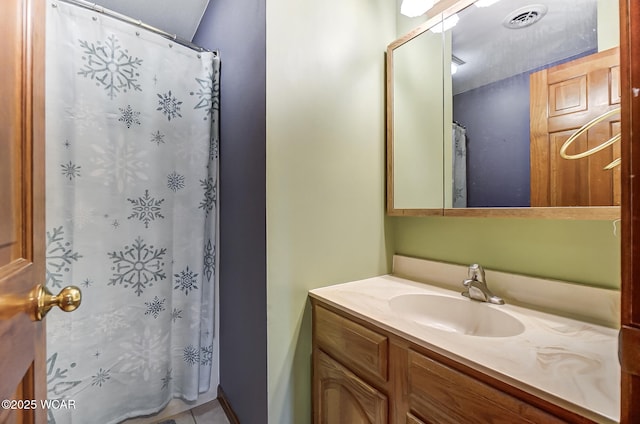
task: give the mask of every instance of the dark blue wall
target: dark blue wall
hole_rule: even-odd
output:
[[[521,207],[530,206],[530,141],[529,78],[531,73],[594,53],[593,50],[527,72],[456,95],[453,99],[453,119],[467,129],[467,207]]]
[[[519,75],[468,91],[455,96],[453,102],[453,112],[454,120],[467,129],[467,207],[503,207],[530,206],[529,151],[529,73]]]
[[[221,58],[220,149],[220,304],[220,385],[242,424],[263,424],[267,422],[267,344],[266,281],[266,27],[265,2],[258,0],[211,0],[194,39],[195,43],[212,50],[219,50]]]

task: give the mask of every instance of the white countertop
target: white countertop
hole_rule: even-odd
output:
[[[370,322],[392,333],[451,358],[563,407],[576,412],[598,422],[609,423],[619,421],[620,387],[620,369],[617,356],[617,330],[610,328],[507,304],[503,305],[482,304],[489,308],[496,308],[520,320],[526,326],[522,333],[509,337],[484,337],[458,334],[442,331],[418,324],[410,319],[399,316],[390,309],[389,300],[396,296],[415,293],[434,294],[466,299],[458,292],[389,275],[366,279],[312,290],[310,295],[344,311]]]

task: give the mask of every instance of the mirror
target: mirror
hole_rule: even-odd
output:
[[[432,140],[443,140],[442,123],[445,119],[444,94],[443,84],[445,80],[442,49],[442,34],[426,31],[406,43],[397,47],[389,59],[393,61],[393,110],[389,112],[393,113],[393,148],[389,153],[392,161],[393,177],[392,188],[395,209],[412,209],[417,208],[438,210],[443,208],[444,188],[442,181],[444,169],[443,154],[445,145],[441,142],[428,142]]]
[[[544,3],[521,0],[501,0],[487,7],[469,5],[472,1],[446,2],[420,27],[390,45],[387,51],[388,79],[388,211],[389,215],[522,216],[561,218],[612,219],[619,216],[619,166],[610,171],[601,169],[620,155],[619,143],[581,159],[571,160],[560,157],[559,150],[569,137],[593,118],[619,106],[618,12],[616,0],[548,0]],[[611,138],[619,129],[620,114],[616,114],[584,131],[566,151],[569,156],[585,151]],[[458,19],[452,28],[439,33],[429,30],[452,20]],[[604,68],[593,72],[582,71],[595,63]]]

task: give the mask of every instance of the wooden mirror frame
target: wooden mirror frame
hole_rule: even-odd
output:
[[[394,98],[393,69],[393,51],[397,48],[410,41],[428,30],[439,21],[441,14],[443,19],[473,4],[476,0],[440,0],[434,7],[427,12],[425,22],[413,30],[393,42],[387,47],[386,56],[386,209],[388,216],[435,216],[505,218],[568,219],[593,220],[612,220],[619,219],[621,215],[621,206],[564,207],[510,207],[488,208],[461,208],[403,209],[394,207],[394,121],[393,102]],[[624,25],[621,3],[620,7],[621,39]]]

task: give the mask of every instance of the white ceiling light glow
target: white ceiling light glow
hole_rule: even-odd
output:
[[[498,2],[500,0],[477,0],[474,4],[475,6],[480,7],[488,7]]]
[[[444,21],[436,25],[432,28],[429,30],[435,33],[440,33],[448,30],[452,28],[457,24],[459,20],[459,16],[456,14],[454,14],[445,19]]]
[[[403,0],[402,2],[400,11],[402,15],[409,17],[417,17],[422,15],[428,11],[435,4],[435,0]]]

